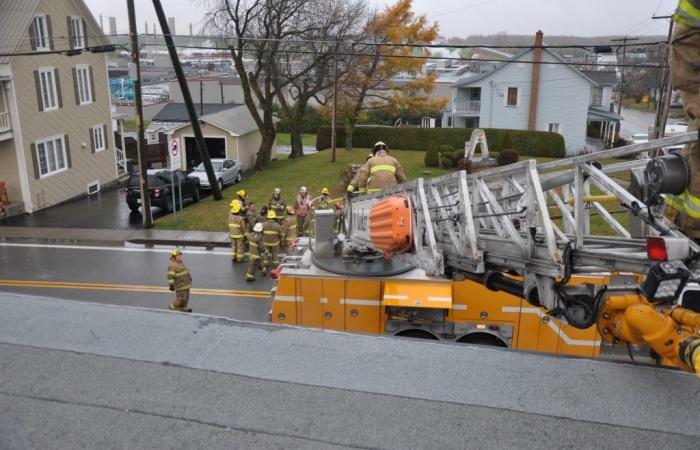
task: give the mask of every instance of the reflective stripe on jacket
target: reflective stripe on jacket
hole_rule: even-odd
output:
[[[249,257],[252,259],[260,259],[260,247],[262,244],[262,234],[260,233],[251,232],[246,235],[248,243],[249,249]]]
[[[243,217],[237,214],[230,214],[228,222],[229,230],[229,234],[231,239],[240,239],[244,238],[245,221]]]
[[[263,225],[263,241],[265,246],[271,247],[278,246],[282,237],[282,231],[280,225],[276,222],[272,220],[267,220]]]
[[[700,28],[700,0],[680,0],[679,5],[673,17],[674,21],[688,26],[694,28]]]
[[[190,289],[192,280],[189,270],[185,264],[174,260],[168,265],[167,277],[169,285],[174,287],[176,291],[185,290]]]
[[[670,195],[666,195],[664,199],[666,204],[672,208],[689,216],[695,219],[700,219],[700,197],[694,196],[687,191],[679,196]]]
[[[380,150],[362,166],[360,168],[353,179],[350,184],[357,187],[362,187],[366,186],[368,192],[374,192],[394,185],[406,181],[406,177],[399,161],[391,156],[384,150]]]

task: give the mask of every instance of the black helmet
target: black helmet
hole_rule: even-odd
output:
[[[260,210],[261,215],[266,216],[268,211],[268,207],[267,206],[263,206]]]

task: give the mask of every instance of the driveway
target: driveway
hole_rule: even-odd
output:
[[[651,112],[644,112],[630,109],[622,108],[621,113],[624,119],[621,124],[620,135],[624,138],[628,139],[634,134],[648,133],[649,127],[654,125],[655,117],[655,113]]]
[[[142,215],[140,211],[133,212],[129,210],[124,198],[124,194],[120,186],[103,190],[95,195],[80,198],[55,206],[44,209],[33,214],[25,214],[0,220],[0,225],[17,226],[75,228],[122,229],[142,229]],[[164,215],[160,208],[154,207],[152,213],[154,219]]]

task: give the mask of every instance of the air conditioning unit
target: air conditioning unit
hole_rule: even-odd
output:
[[[87,191],[88,195],[92,195],[97,193],[100,192],[101,187],[100,182],[101,181],[97,180],[92,182],[87,185]]]

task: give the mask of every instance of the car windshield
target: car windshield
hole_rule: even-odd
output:
[[[220,162],[212,162],[213,170],[216,172],[220,172],[222,169],[222,163]],[[204,164],[200,163],[195,169],[194,171],[197,172],[205,172]]]

